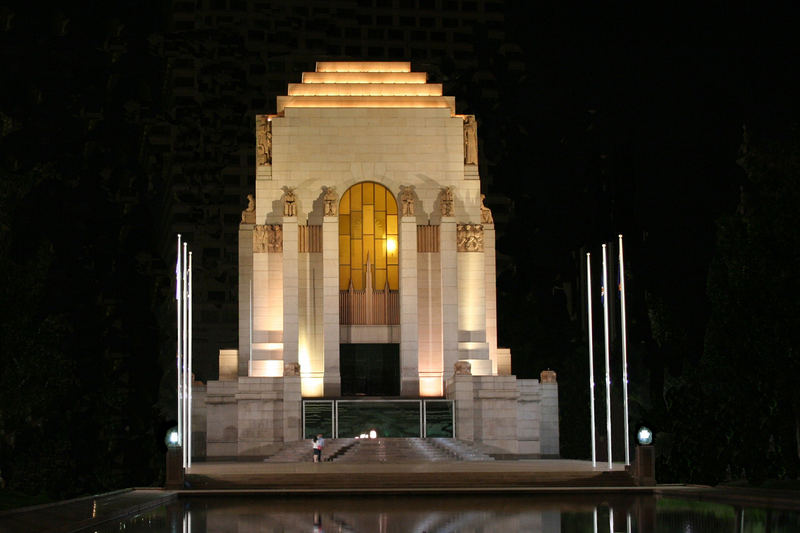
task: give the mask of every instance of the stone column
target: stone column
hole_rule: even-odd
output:
[[[400,293],[400,336],[401,396],[414,397],[419,396],[419,342],[417,267],[417,235],[416,218],[410,215],[402,217],[400,223],[399,247]]]
[[[339,358],[340,346],[339,286],[339,223],[338,216],[328,216],[323,219],[322,239],[323,269],[323,310],[324,324],[323,328],[324,364],[323,390],[326,397],[335,397],[341,395],[341,384]]]
[[[242,223],[239,227],[238,255],[239,259],[238,272],[239,279],[238,292],[238,314],[239,318],[238,331],[238,356],[237,367],[239,376],[248,376],[248,370],[250,343],[250,297],[251,283],[253,279],[253,224]]]
[[[495,231],[493,222],[488,224],[483,223],[484,237],[484,250],[485,296],[486,339],[489,349],[489,356],[492,362],[492,374],[497,376],[498,372],[497,339],[497,309],[496,286],[496,268]]]
[[[442,216],[440,226],[440,250],[441,272],[442,310],[442,339],[444,380],[453,375],[454,365],[459,358],[458,353],[458,293],[456,238],[456,227],[455,218]]]
[[[298,307],[299,301],[298,294],[299,290],[298,269],[298,228],[296,216],[283,217],[283,359],[283,363],[298,363],[299,324]]]
[[[486,337],[485,280],[484,268],[485,264],[482,227],[475,224],[458,224],[457,228],[458,302],[458,359],[472,361],[472,375],[492,375],[492,369]]]
[[[283,325],[283,266],[280,235],[281,225],[256,225],[253,231],[253,312],[253,367],[251,373],[248,368],[249,356],[249,330],[245,330],[244,350],[239,354],[240,360],[245,367],[240,376],[262,375],[267,361],[282,359]],[[249,307],[249,286],[243,300],[243,304]],[[249,328],[249,324],[244,324],[243,328]]]

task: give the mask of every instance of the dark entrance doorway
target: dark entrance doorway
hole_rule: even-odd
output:
[[[399,396],[400,386],[399,344],[340,344],[340,362],[341,392],[342,396]]]

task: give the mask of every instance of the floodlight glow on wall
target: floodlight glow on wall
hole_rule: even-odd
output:
[[[331,62],[321,61],[316,63],[316,72],[411,72],[411,62],[402,62],[362,61],[340,62],[339,61]]]

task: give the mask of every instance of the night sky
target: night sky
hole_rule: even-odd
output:
[[[727,6],[682,11],[532,4],[514,1],[497,3],[504,16],[502,46],[490,40],[480,20],[469,27],[476,58],[471,72],[459,72],[449,54],[402,57],[456,98],[458,111],[477,115],[483,188],[498,225],[498,301],[500,345],[511,347],[516,375],[535,378],[546,367],[559,372],[562,456],[588,457],[586,339],[582,266],[588,251],[599,268],[600,244],[625,234],[632,424],[648,424],[657,434],[659,481],[718,482],[733,479],[798,478],[800,393],[795,385],[800,365],[799,255],[800,149],[798,138],[797,12],[755,8],[737,11]],[[0,273],[0,473],[11,490],[54,497],[157,482],[162,474],[163,434],[173,421],[174,302],[169,301],[174,263],[163,237],[172,235],[166,214],[173,201],[196,202],[198,210],[218,197],[198,193],[190,201],[172,198],[165,170],[169,162],[212,182],[219,177],[208,153],[234,151],[239,145],[217,132],[203,137],[214,149],[182,136],[176,141],[191,160],[176,161],[158,147],[156,123],[202,126],[229,114],[247,144],[252,120],[235,97],[214,98],[197,87],[209,107],[194,117],[177,116],[167,83],[172,67],[164,43],[181,46],[200,57],[228,35],[226,28],[184,33],[169,25],[170,9],[159,2],[123,2],[84,7],[41,8],[30,3],[0,8],[4,81],[0,90]],[[223,69],[209,77],[229,77],[227,88],[253,91],[252,80]],[[387,60],[367,54],[329,56],[318,59]],[[268,35],[260,53],[266,65],[275,53]],[[287,73],[283,85],[300,80],[300,70]],[[203,354],[206,369],[214,366],[214,354]],[[274,112],[274,97],[259,112]],[[292,29],[302,38],[305,25]]]

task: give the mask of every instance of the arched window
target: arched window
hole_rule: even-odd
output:
[[[399,289],[398,236],[398,216],[397,203],[392,193],[385,187],[377,183],[363,182],[353,186],[344,193],[340,201],[339,212],[340,290],[347,290],[352,282],[353,290],[363,290],[366,285],[366,274],[370,275],[373,288],[377,290],[383,290],[388,280],[389,289],[395,291]],[[371,272],[367,273],[367,263],[371,265]]]

